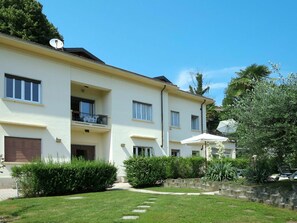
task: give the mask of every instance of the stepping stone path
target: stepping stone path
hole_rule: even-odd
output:
[[[146,210],[152,206],[147,205],[150,204],[154,204],[157,199],[158,198],[149,198],[148,201],[144,201],[143,204],[145,205],[140,205],[136,207],[138,208],[131,211],[134,213],[146,213],[144,212],[148,211]],[[135,220],[139,218],[139,216],[135,215],[126,215],[128,216],[124,216],[123,215],[122,220]]]
[[[69,197],[64,199],[73,200],[83,199],[83,197]]]
[[[147,211],[144,209],[135,209],[131,212],[138,213],[145,213]]]
[[[150,201],[146,201],[142,203],[146,204],[154,204],[156,202]]]
[[[139,216],[123,216],[122,219],[125,220],[135,220],[139,218]]]
[[[244,212],[251,213],[256,212],[253,210],[248,209],[244,210]]]

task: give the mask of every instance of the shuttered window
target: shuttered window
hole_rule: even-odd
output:
[[[14,137],[7,137],[6,135],[5,140],[5,161],[8,162],[28,162],[42,158],[41,157],[41,139],[24,138]]]

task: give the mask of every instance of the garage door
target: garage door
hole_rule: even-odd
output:
[[[16,137],[5,137],[5,161],[8,162],[28,162],[32,161],[36,159],[40,159],[41,157],[41,139],[22,138]]]

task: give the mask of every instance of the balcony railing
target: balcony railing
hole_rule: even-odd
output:
[[[77,121],[82,122],[95,124],[108,125],[108,117],[107,115],[93,114],[84,113],[76,111],[72,111],[72,119],[73,121]]]

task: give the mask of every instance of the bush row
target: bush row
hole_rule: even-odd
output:
[[[80,193],[88,192],[103,191],[109,186],[113,184],[116,179],[117,168],[112,165],[103,161],[93,161],[75,160],[70,163],[39,162],[27,164],[20,166],[16,166],[12,168],[12,175],[16,178],[24,196],[29,197],[39,196],[60,195]]]
[[[155,185],[157,181],[162,181],[168,178],[192,178],[201,177],[203,174],[203,170],[205,162],[205,159],[201,157],[191,157],[187,158],[177,157],[153,157],[149,158],[145,157],[133,157],[123,162],[125,167],[128,181],[133,187],[141,187]]]

